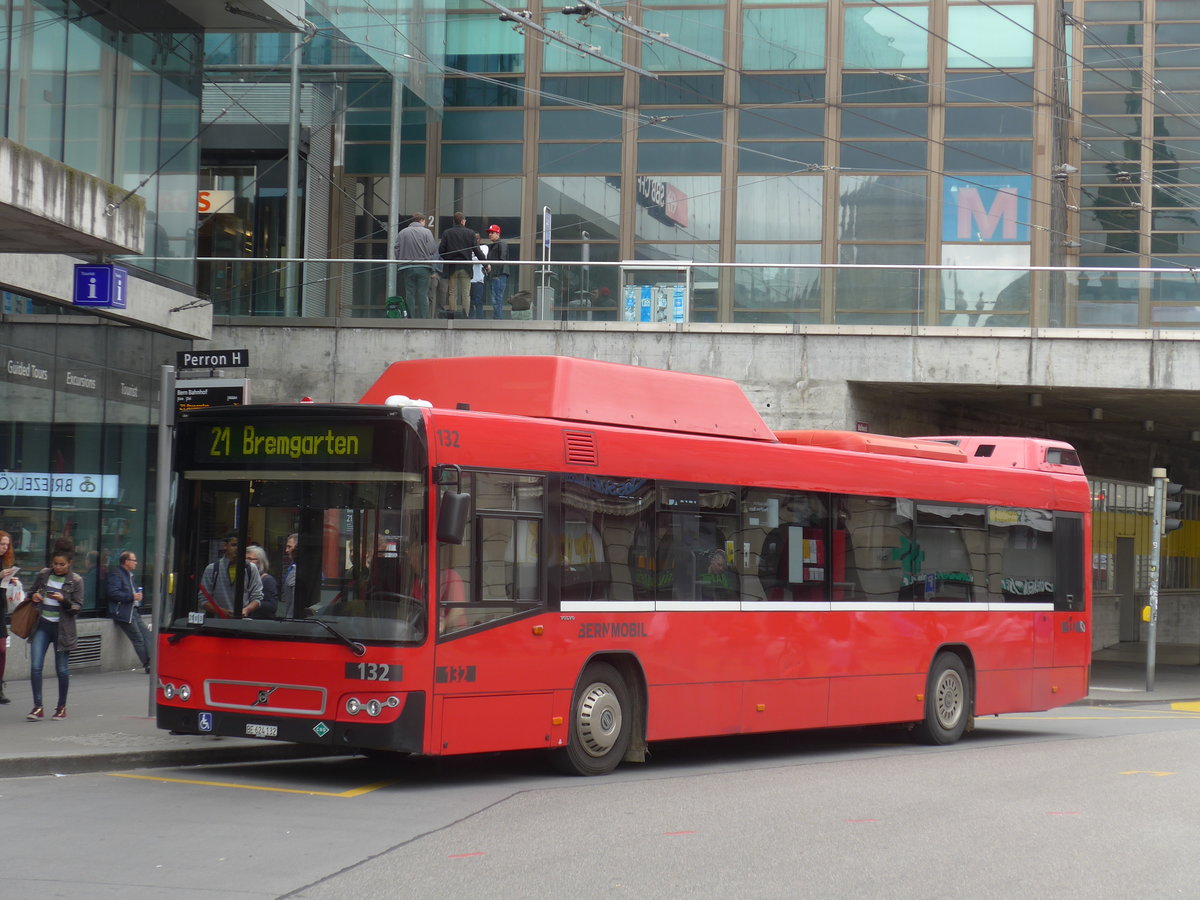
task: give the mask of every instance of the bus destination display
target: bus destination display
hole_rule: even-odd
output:
[[[205,426],[198,431],[194,446],[197,462],[224,462],[233,461],[270,463],[303,462],[366,462],[372,459],[374,429],[369,426],[337,425],[260,424],[240,423],[238,424]]]

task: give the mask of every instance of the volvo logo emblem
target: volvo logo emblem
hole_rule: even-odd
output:
[[[278,689],[277,686],[267,689],[259,690],[256,701],[253,705],[258,706],[267,704],[272,693]]]

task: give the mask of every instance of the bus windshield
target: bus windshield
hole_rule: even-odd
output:
[[[251,429],[230,414],[228,426],[203,425],[193,442],[183,428],[180,443],[204,447],[204,460],[195,449],[182,459],[176,500],[175,587],[166,629],[265,636],[272,634],[346,641],[423,641],[428,633],[424,565],[427,555],[426,514],[428,493],[413,432],[401,426],[375,432],[376,459],[334,470],[327,465],[306,465],[304,460],[229,459],[207,435],[232,429],[236,448],[238,429]],[[220,460],[206,458],[214,445]],[[256,435],[270,430],[259,422]],[[391,456],[380,464],[384,450]]]

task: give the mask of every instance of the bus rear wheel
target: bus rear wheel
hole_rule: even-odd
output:
[[[943,652],[936,657],[930,671],[925,698],[925,719],[914,728],[914,738],[923,743],[941,745],[954,743],[962,736],[971,718],[971,692],[970,681],[965,664],[957,654],[950,652]]]
[[[632,721],[629,691],[620,673],[608,663],[593,663],[585,669],[572,701],[567,747],[559,752],[558,761],[561,768],[568,773],[588,776],[610,774],[623,758],[630,744]]]

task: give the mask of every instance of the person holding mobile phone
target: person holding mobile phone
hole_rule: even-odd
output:
[[[71,570],[72,551],[56,547],[51,557],[50,566],[41,570],[35,578],[32,594],[33,600],[40,605],[40,615],[37,626],[30,638],[31,650],[30,678],[33,695],[33,708],[26,717],[28,721],[40,721],[45,717],[42,702],[42,669],[47,649],[52,643],[55,649],[55,666],[58,682],[58,701],[52,720],[66,719],[66,703],[69,684],[69,654],[76,644],[76,618],[83,605],[83,579]]]

